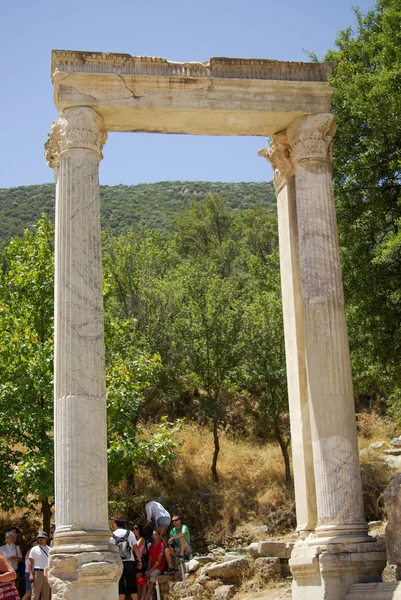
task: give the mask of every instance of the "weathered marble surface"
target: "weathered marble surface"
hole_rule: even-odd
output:
[[[354,582],[379,581],[386,562],[385,550],[367,535],[367,526],[364,516],[351,375],[331,171],[331,144],[335,129],[334,117],[329,113],[294,119],[287,130],[274,135],[269,149],[259,152],[272,163],[278,203],[282,286],[287,362],[287,373],[291,419],[298,529],[302,535],[292,551],[290,562],[293,578],[292,600],[343,600]],[[309,535],[304,523],[312,524]]]
[[[53,125],[46,151],[47,160],[55,170],[56,180],[55,321],[55,436],[55,485],[56,531],[54,546],[50,551],[49,580],[52,586],[52,597],[56,600],[87,600],[98,599],[111,600],[117,596],[117,581],[122,568],[116,546],[109,545],[107,467],[106,394],[105,384],[101,244],[98,169],[102,146],[107,137],[100,117],[90,108],[81,107],[68,109],[61,114]]]
[[[267,159],[273,166],[277,203],[279,235],[280,267],[285,343],[287,382],[290,412],[291,440],[297,523],[297,531],[304,536],[314,530],[317,522],[317,515],[309,400],[307,385],[304,328],[299,251],[298,228],[294,168],[290,155],[291,150],[285,132],[273,136],[269,150],[263,149],[258,153]]]
[[[344,305],[343,291],[331,167],[331,144],[335,131],[335,120],[333,115],[323,114],[294,120],[287,131],[287,136],[292,149],[291,156],[295,166],[297,215],[298,225],[301,280],[305,338],[305,350],[313,449],[318,519],[317,531],[325,536],[338,535],[344,533],[367,534],[367,525],[364,516],[351,371]]]
[[[177,63],[154,57],[135,57],[124,54],[113,54],[54,50],[52,54],[52,76],[55,102],[59,112],[71,106],[83,105],[92,107],[103,117],[106,131],[144,131],[164,133],[180,133],[210,135],[270,135],[287,127],[295,117],[311,113],[328,112],[331,106],[332,90],[327,82],[333,68],[333,63],[307,63],[254,59],[213,58],[203,63]]]

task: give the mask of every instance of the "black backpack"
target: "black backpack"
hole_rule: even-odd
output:
[[[131,557],[131,548],[128,539],[130,532],[128,529],[123,537],[116,536],[113,532],[112,536],[116,543],[119,549],[119,553],[122,560],[125,560]]]

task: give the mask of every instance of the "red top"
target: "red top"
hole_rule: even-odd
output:
[[[164,570],[166,561],[165,556],[165,545],[163,541],[161,541],[155,547],[153,543],[149,545],[148,551],[150,558],[150,566],[152,570],[159,559],[161,553],[163,557],[158,567],[158,568],[162,573]]]

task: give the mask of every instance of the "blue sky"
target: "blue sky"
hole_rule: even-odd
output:
[[[355,23],[351,0],[213,0],[194,1],[190,0],[112,0],[71,0],[64,2],[45,0],[2,0],[0,4],[0,47],[2,59],[0,188],[43,183],[53,181],[53,173],[44,162],[43,149],[51,123],[57,116],[53,102],[50,69],[51,49],[63,49],[113,52],[162,57],[175,61],[203,61],[215,56],[277,59],[282,60],[308,60],[303,49],[316,52],[320,58],[333,46],[338,32]],[[258,149],[267,144],[264,138],[183,136],[126,133],[109,135],[100,169],[100,182],[107,185],[146,183],[164,180],[257,181],[272,180],[270,165],[257,156]],[[373,7],[374,1],[360,0],[358,5],[364,11]]]

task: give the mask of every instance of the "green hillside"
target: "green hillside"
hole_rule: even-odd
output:
[[[109,227],[116,233],[129,228],[142,221],[152,228],[163,231],[169,229],[175,215],[180,212],[193,200],[199,200],[210,194],[218,194],[225,199],[230,208],[241,211],[257,203],[270,204],[275,211],[274,191],[271,183],[229,183],[189,182],[160,182],[152,184],[105,186],[101,186],[101,210],[103,227]],[[53,220],[55,188],[54,183],[5,189],[0,189],[0,221],[2,225],[0,233],[0,242],[7,237],[22,234],[23,230],[33,224],[44,213]]]

